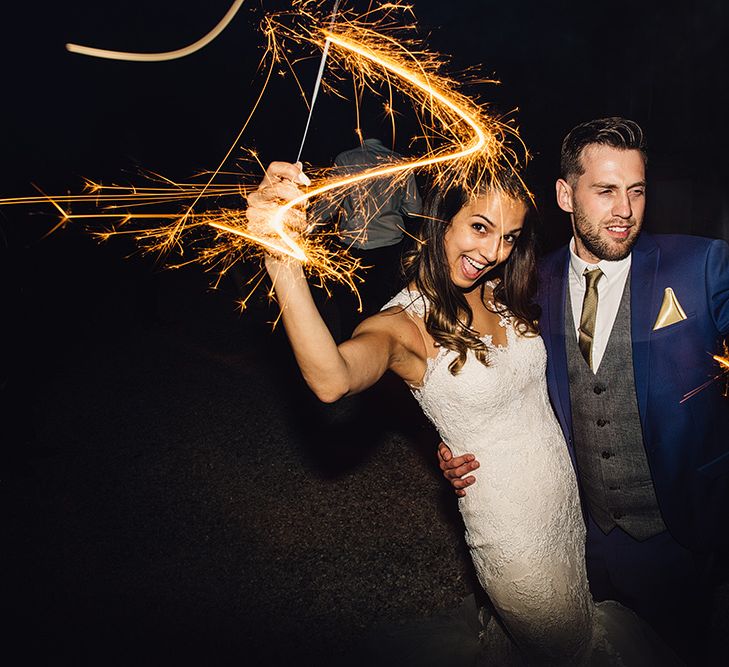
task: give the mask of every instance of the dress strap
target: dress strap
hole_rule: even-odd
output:
[[[430,353],[433,347],[433,341],[430,340],[425,329],[425,318],[427,313],[428,303],[426,297],[416,291],[405,288],[391,299],[388,303],[383,306],[382,310],[392,307],[400,307],[411,320],[417,328],[424,346],[427,359],[436,356]]]
[[[423,295],[416,291],[405,288],[398,293],[380,309],[385,310],[395,306],[399,306],[410,315],[415,315],[423,320],[426,316],[428,305],[427,300]]]

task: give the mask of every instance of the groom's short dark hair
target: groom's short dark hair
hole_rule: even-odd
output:
[[[645,139],[641,127],[634,121],[619,117],[609,117],[585,122],[572,129],[566,136],[562,144],[561,155],[561,177],[568,181],[572,178],[577,178],[585,172],[580,158],[583,151],[587,146],[595,144],[604,145],[623,150],[638,150],[641,154],[645,164],[647,160]]]

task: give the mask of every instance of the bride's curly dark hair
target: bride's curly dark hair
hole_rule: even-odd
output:
[[[453,376],[460,371],[466,360],[467,353],[470,349],[484,366],[489,364],[489,348],[472,327],[473,314],[463,292],[452,281],[445,248],[445,235],[454,217],[473,197],[496,191],[527,205],[528,212],[523,228],[507,261],[488,273],[481,281],[482,294],[485,280],[499,279],[494,291],[495,312],[508,312],[514,319],[516,329],[522,336],[538,335],[537,321],[541,310],[533,301],[536,288],[536,237],[533,222],[533,203],[528,191],[518,177],[509,175],[500,177],[494,183],[475,190],[459,186],[446,189],[437,189],[426,198],[419,236],[414,248],[403,257],[403,273],[407,285],[414,285],[417,291],[425,297],[428,304],[425,320],[426,330],[438,345],[458,353],[457,358],[448,367]]]

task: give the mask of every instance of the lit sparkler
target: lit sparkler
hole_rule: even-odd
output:
[[[145,250],[163,252],[176,248],[182,256],[185,245],[196,250],[195,256],[174,266],[197,262],[223,275],[239,258],[266,251],[293,258],[305,264],[308,273],[324,281],[342,281],[355,288],[357,262],[341,252],[332,252],[326,238],[333,233],[319,230],[301,237],[286,221],[307,209],[311,199],[341,199],[350,189],[371,178],[387,177],[395,189],[414,169],[427,170],[433,185],[459,184],[475,188],[504,169],[515,169],[521,155],[528,156],[514,127],[494,117],[459,90],[455,81],[442,73],[443,60],[409,36],[414,28],[399,21],[411,8],[390,1],[370,9],[363,17],[341,8],[335,22],[323,20],[316,0],[296,0],[293,11],[264,18],[262,25],[268,62],[264,85],[251,113],[218,168],[206,175],[200,183],[179,183],[157,176],[155,185],[141,188],[87,182],[84,194],[0,200],[0,204],[50,203],[61,215],[55,228],[75,220],[106,220],[111,223],[107,229],[94,231],[102,240],[116,234],[131,234]],[[221,170],[238,144],[275,68],[284,64],[292,71],[289,42],[329,49],[330,78],[341,81],[348,72],[359,91],[384,86],[389,95],[385,107],[394,119],[393,91],[400,91],[410,99],[423,131],[419,141],[425,146],[420,157],[378,167],[340,178],[324,170],[311,174],[315,184],[294,200],[272,205],[268,220],[252,222],[241,208],[216,208],[200,212],[202,202],[229,194],[244,200],[253,188],[220,181],[232,175]],[[185,56],[208,43],[226,27],[240,7],[242,0],[236,0],[220,23],[209,34],[186,49],[160,54],[130,54],[73,46],[76,52],[120,59],[159,60]],[[151,207],[187,203],[181,212],[148,212]],[[72,212],[71,206],[91,208],[89,213]],[[516,141],[517,150],[507,145],[509,135]],[[331,91],[335,88],[326,78],[321,83]]]
[[[729,397],[729,341],[725,340],[722,344],[723,350],[723,354],[712,355],[713,360],[717,362],[720,371],[714,376],[698,387],[685,394],[680,402],[681,404],[707,388],[714,383],[721,381],[724,377],[724,387],[722,392],[724,397]]]

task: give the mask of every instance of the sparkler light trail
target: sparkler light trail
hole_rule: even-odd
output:
[[[714,383],[719,381],[725,377],[725,384],[722,392],[725,397],[729,397],[729,341],[725,340],[722,344],[723,349],[723,353],[712,355],[713,360],[716,361],[719,367],[719,373],[698,387],[685,394],[680,403],[685,402]]]
[[[235,16],[245,0],[235,0],[228,11],[215,27],[211,31],[195,42],[185,47],[168,52],[150,53],[127,52],[115,51],[85,46],[67,42],[66,48],[69,52],[99,58],[128,61],[151,62],[169,61],[187,56],[203,48],[213,41],[228,25]]]
[[[221,169],[238,144],[242,129],[218,168],[205,176],[206,183],[179,183],[157,176],[155,186],[141,188],[88,183],[85,194],[0,200],[0,204],[50,203],[61,214],[57,228],[70,221],[97,219],[112,223],[106,230],[93,230],[102,239],[117,234],[131,234],[145,250],[164,252],[176,247],[181,255],[187,247],[195,250],[195,256],[175,266],[196,262],[223,275],[233,263],[244,257],[270,251],[303,262],[308,273],[320,279],[344,282],[355,288],[357,262],[345,254],[330,250],[327,231],[300,236],[286,224],[291,216],[302,215],[312,200],[341,199],[354,187],[370,178],[387,177],[394,189],[415,169],[425,170],[434,187],[444,184],[459,184],[474,188],[496,177],[501,170],[514,170],[526,152],[516,130],[460,91],[455,81],[443,73],[443,59],[427,51],[412,36],[414,26],[404,24],[400,16],[411,14],[409,7],[388,1],[373,7],[362,17],[349,10],[339,10],[336,22],[322,13],[323,6],[312,0],[295,0],[292,11],[264,18],[261,25],[267,44],[267,83],[275,67],[287,66],[296,77],[290,60],[296,44],[328,51],[329,75],[320,80],[325,89],[338,93],[333,83],[351,75],[357,92],[387,90],[386,110],[394,118],[394,93],[408,97],[423,132],[415,143],[423,148],[418,158],[380,166],[347,177],[337,177],[324,170],[310,172],[315,184],[292,201],[272,205],[268,220],[248,220],[243,208],[213,208],[200,211],[201,205],[226,194],[245,199],[254,188],[240,184],[240,176]],[[152,210],[167,204],[190,202],[182,213]],[[235,2],[215,30],[219,34],[241,5]],[[89,206],[89,213],[72,212],[71,206]],[[506,144],[509,136],[516,142],[516,149]],[[152,219],[159,224],[147,226]]]

